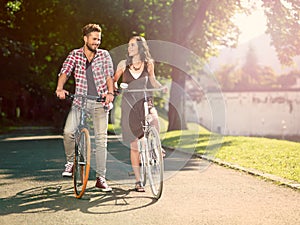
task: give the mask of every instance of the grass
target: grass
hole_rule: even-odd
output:
[[[180,149],[187,152],[203,154],[209,155],[224,161],[238,165],[247,168],[258,170],[262,172],[271,174],[300,183],[300,143],[290,141],[273,139],[260,137],[228,136],[222,137],[212,133],[200,126],[193,124],[189,124],[189,129],[185,131],[175,131],[164,133],[162,140],[162,144],[169,147]]]
[[[166,114],[159,112],[160,116],[161,134],[162,145],[192,153],[206,154],[227,162],[235,164],[244,167],[258,170],[262,172],[271,174],[300,183],[300,143],[289,141],[266,138],[237,136],[222,136],[215,134],[196,124],[192,123],[188,124],[188,130],[167,132],[167,125],[168,123]],[[109,129],[115,131],[120,134],[119,116],[116,116],[116,125],[109,125]],[[120,115],[120,107],[116,107],[116,115]]]
[[[300,143],[296,142],[275,139],[259,137],[229,136],[222,136],[215,134],[196,124],[188,124],[188,130],[167,132],[167,126],[168,124],[166,112],[159,111],[160,119],[162,145],[169,147],[179,149],[186,152],[204,154],[217,158],[223,161],[235,164],[244,167],[258,170],[262,172],[271,174],[300,183]],[[121,107],[116,107],[116,117],[114,125],[109,124],[109,131],[113,132],[117,134],[121,134],[120,121]],[[15,129],[15,127],[2,126],[0,130],[5,133]]]
[[[296,181],[300,184],[300,143],[282,140],[264,138],[254,137],[239,137],[227,136],[223,138],[224,145],[218,150],[216,157],[227,162],[234,163],[247,168],[251,168],[256,169],[263,172],[268,173],[284,178]]]
[[[262,172],[271,174],[300,183],[300,143],[296,142],[268,138],[258,137],[230,136],[221,136],[210,132],[204,128],[196,124],[188,124],[188,130],[167,132],[167,117],[160,112],[161,138],[163,145],[169,147],[192,153],[206,154],[227,162],[235,164],[244,167],[258,170]],[[117,116],[116,117],[115,125],[109,124],[109,131],[119,134],[121,133],[120,124],[120,116]],[[15,129],[15,127],[1,127],[2,132],[8,132]],[[120,111],[120,107],[116,107],[116,114],[120,115]]]

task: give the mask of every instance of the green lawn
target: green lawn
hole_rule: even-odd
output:
[[[262,172],[271,174],[300,183],[300,143],[296,142],[258,137],[230,136],[225,136],[223,137],[212,133],[200,126],[195,124],[188,124],[188,130],[167,132],[167,121],[165,116],[160,118],[161,130],[161,136],[162,144],[165,146],[178,149],[192,153],[206,154],[226,162],[238,165],[244,167],[258,170]],[[109,130],[119,134],[121,133],[119,116],[118,118],[117,116],[115,125],[109,125]],[[120,114],[120,110],[118,106],[117,110],[117,114]]]
[[[282,177],[287,179],[294,180],[300,183],[300,143],[282,140],[270,139],[266,138],[250,137],[239,137],[227,136],[223,138],[223,143],[225,143],[216,154],[216,157],[220,159],[228,162],[235,163],[244,167],[256,169],[266,173],[268,173]]]
[[[204,128],[196,124],[188,124],[188,130],[178,131],[166,132],[168,122],[165,114],[160,119],[162,145],[193,153],[205,154],[233,164],[237,164],[240,166],[258,170],[265,173],[269,173],[280,177],[296,181],[300,184],[300,143],[282,140],[254,137],[232,136],[221,136],[210,132]],[[120,134],[119,118],[115,121],[117,125],[110,125],[110,129],[113,129]],[[117,107],[116,115],[120,115],[120,107]]]
[[[263,138],[255,137],[233,136],[226,136],[222,137],[211,133],[203,128],[191,123],[187,131],[175,131],[164,133],[162,135],[163,145],[180,149],[189,152],[195,152],[201,154],[206,154],[227,162],[240,165],[240,166],[257,170],[284,178],[296,181],[300,184],[300,143],[282,140]]]

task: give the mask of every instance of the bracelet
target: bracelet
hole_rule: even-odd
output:
[[[107,92],[107,94],[114,95],[113,93],[109,92]]]

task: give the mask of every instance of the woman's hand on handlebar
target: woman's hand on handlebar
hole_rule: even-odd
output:
[[[165,95],[168,91],[168,88],[169,87],[165,86],[160,87],[162,88],[162,91]]]
[[[65,96],[69,94],[69,92],[65,90],[64,89],[60,90],[59,90],[57,88],[56,92],[56,96],[60,99],[64,99],[67,97]]]

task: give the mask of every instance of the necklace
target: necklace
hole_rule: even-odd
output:
[[[138,68],[133,65],[135,64],[132,64],[133,69],[136,71],[140,70],[142,66],[143,62],[141,62],[140,66]]]

